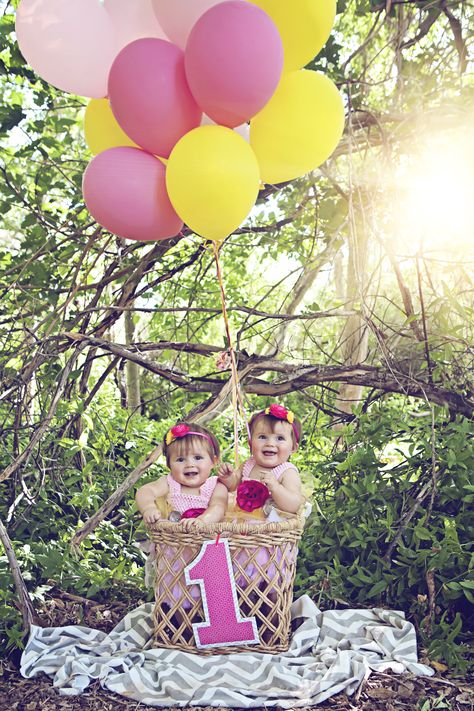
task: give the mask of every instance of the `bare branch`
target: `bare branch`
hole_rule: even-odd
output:
[[[474,418],[474,399],[461,393],[408,375],[393,368],[388,372],[379,367],[362,364],[347,366],[319,365],[315,364],[299,365],[261,356],[249,355],[241,352],[236,354],[241,367],[246,367],[245,375],[241,380],[247,393],[270,396],[280,395],[329,382],[338,382],[367,387],[390,393],[398,393],[422,399],[444,407],[470,418]],[[130,350],[102,339],[76,334],[62,334],[73,340],[99,347],[123,358],[134,362],[146,369],[191,392],[219,393],[226,382],[218,378],[202,377],[193,377],[175,369],[166,368]],[[281,378],[271,382],[264,381],[257,377],[268,372],[274,372],[284,374]]]
[[[28,634],[31,626],[36,620],[36,616],[33,609],[24,580],[21,574],[20,568],[10,539],[6,529],[0,518],[0,540],[5,550],[6,555],[8,559],[14,582],[18,595],[18,604],[22,613],[24,634]]]

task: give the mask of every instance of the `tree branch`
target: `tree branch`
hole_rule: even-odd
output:
[[[463,37],[461,23],[453,14],[447,5],[446,0],[443,0],[442,5],[442,10],[448,19],[454,38],[456,48],[459,58],[459,69],[461,75],[466,71],[468,62],[468,51],[466,42]]]
[[[463,394],[411,376],[396,370],[393,365],[389,373],[376,366],[356,364],[350,366],[310,364],[306,365],[294,364],[241,352],[236,354],[240,365],[246,367],[246,373],[242,382],[247,393],[270,396],[282,395],[294,391],[329,382],[341,382],[376,389],[388,393],[399,393],[428,401],[470,418],[474,419],[474,399]],[[226,381],[217,378],[189,376],[176,369],[165,368],[143,356],[124,347],[102,339],[86,336],[82,334],[63,333],[68,338],[95,346],[138,364],[144,368],[191,392],[200,392],[219,393]],[[259,379],[259,376],[268,372],[284,374],[278,379],[270,382]],[[174,344],[182,351],[186,352],[185,344]]]
[[[36,621],[36,616],[33,609],[24,580],[21,574],[20,568],[10,539],[6,529],[0,518],[0,540],[3,545],[10,567],[15,586],[18,594],[18,602],[23,618],[23,627],[25,635],[29,633],[31,625]]]

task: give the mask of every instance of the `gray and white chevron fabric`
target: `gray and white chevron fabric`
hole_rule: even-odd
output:
[[[153,603],[147,603],[130,612],[109,634],[80,626],[45,628],[34,626],[22,657],[21,672],[24,677],[31,678],[43,672],[52,678],[61,695],[78,695],[98,678],[104,688],[153,707],[215,706],[231,708],[244,708],[280,706],[287,709],[317,704],[342,691],[352,695],[371,670],[402,672],[408,671],[418,675],[433,675],[433,669],[417,662],[416,637],[412,624],[406,621],[403,613],[374,608],[370,610],[340,610],[320,612],[307,595],[293,602],[292,613],[295,627],[290,648],[285,654],[242,653],[225,655],[199,656],[182,652],[150,647]]]

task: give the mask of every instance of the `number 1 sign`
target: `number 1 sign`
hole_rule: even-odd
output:
[[[198,556],[184,570],[187,585],[199,584],[201,592],[205,621],[193,624],[193,631],[197,647],[230,646],[244,644],[256,644],[260,643],[255,617],[247,618],[242,618],[240,613],[235,582],[233,573],[228,540],[224,539],[216,541],[205,541]]]

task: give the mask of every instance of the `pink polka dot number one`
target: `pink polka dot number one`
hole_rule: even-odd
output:
[[[201,550],[196,559],[185,568],[185,577],[187,585],[200,584],[201,593],[205,617],[205,621],[193,624],[193,631],[197,647],[228,646],[246,644],[258,644],[259,640],[257,626],[255,617],[247,618],[242,618],[240,613],[235,582],[233,573],[228,540],[224,539],[219,541],[207,541],[203,543]]]

